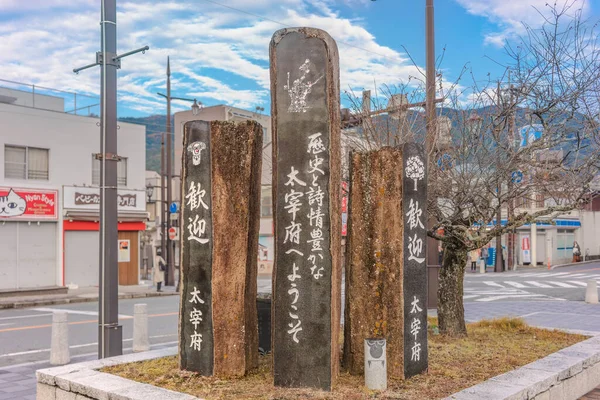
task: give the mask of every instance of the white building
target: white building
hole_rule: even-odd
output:
[[[69,285],[88,286],[98,285],[99,245],[99,162],[94,156],[100,149],[99,119],[65,113],[63,98],[10,90],[0,91],[0,142],[2,158],[0,165],[0,241],[2,248],[0,255],[0,290],[11,290]],[[138,284],[140,271],[139,246],[139,232],[144,230],[147,217],[145,191],[145,126],[119,122],[118,139],[118,154],[123,157],[118,168],[119,233],[119,283],[125,285]]]
[[[175,113],[174,118],[175,161],[174,168],[174,175],[180,175],[183,137],[183,127],[186,122],[194,120],[215,121],[227,121],[240,122],[251,120],[258,122],[263,128],[263,151],[261,181],[261,215],[259,239],[259,258],[258,273],[270,274],[272,270],[274,251],[274,238],[272,213],[272,150],[271,117],[257,112],[253,112],[234,107],[223,105],[216,105],[200,109],[199,115],[193,115],[192,110]]]

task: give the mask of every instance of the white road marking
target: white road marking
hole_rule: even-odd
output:
[[[483,283],[490,286],[499,287],[504,289],[506,288],[502,285],[495,282],[489,281],[483,281]]]
[[[41,317],[50,316],[53,314],[37,314],[33,315],[27,315],[19,316],[5,317],[1,317],[0,320],[22,319],[32,318],[37,317]]]
[[[0,326],[6,326],[15,325],[15,323],[2,323],[4,324],[0,324]]]
[[[561,282],[555,281],[547,281],[550,283],[557,286],[565,288],[574,288],[577,286],[572,286],[572,285]]]
[[[567,282],[577,285],[584,287],[588,286],[587,285],[587,283],[579,281],[567,281]]]
[[[505,281],[502,283],[504,283],[517,288],[527,288],[527,286],[517,282],[511,281]]]
[[[536,297],[547,297],[541,294],[520,294],[518,295],[509,295],[495,296],[478,299],[474,300],[477,301],[482,302],[486,302],[498,300],[508,298],[515,298]]]
[[[47,312],[62,311],[66,312],[70,314],[83,315],[94,316],[98,316],[98,312],[92,311],[85,311],[75,310],[65,309],[43,308],[37,308],[32,310],[34,311]],[[118,317],[120,319],[131,319],[134,317],[132,316],[119,314]]]
[[[468,299],[477,297],[481,296],[479,294],[476,294],[472,295],[465,295],[464,294],[463,299]]]
[[[525,283],[527,283],[536,287],[543,288],[553,288],[552,286],[548,285],[535,281],[525,281]]]
[[[12,353],[0,355],[0,358],[10,357],[48,352],[52,350],[48,348],[49,349],[43,349],[33,350],[21,352]],[[70,349],[73,349],[85,347],[94,346],[99,343],[95,342],[93,343],[89,343],[77,345],[69,346]],[[150,339],[163,338],[168,337],[177,336],[177,334],[170,334],[166,335],[149,336]],[[156,343],[162,345],[167,344],[178,343],[177,341],[174,342]],[[130,338],[128,339],[123,339],[124,342],[131,341],[134,339]]]

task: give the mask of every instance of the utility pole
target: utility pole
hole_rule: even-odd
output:
[[[434,18],[434,0],[426,0],[426,133],[425,148],[428,159],[433,155],[436,131],[435,126],[435,83],[435,41]]]
[[[435,96],[435,40],[434,17],[434,0],[426,0],[426,106],[426,123],[425,152],[428,168],[432,167],[435,159],[435,151],[434,146],[436,134],[436,122],[435,105],[436,101]],[[438,241],[431,237],[427,237],[427,265],[436,266],[441,264],[438,257]],[[433,220],[428,220],[428,229],[431,229],[434,222]],[[430,175],[431,179],[435,179],[436,175],[435,171],[430,171]]]
[[[171,96],[170,65],[170,58],[168,55],[166,73],[167,77],[166,86],[167,94],[157,93],[159,95],[167,99],[166,137],[167,144],[166,147],[166,168],[164,168],[164,161],[160,160],[164,169],[161,172],[163,180],[162,182],[163,190],[165,189],[165,179],[166,181],[166,194],[163,211],[165,219],[164,236],[163,234],[164,241],[160,241],[163,248],[163,255],[166,254],[167,270],[165,286],[171,286],[175,284],[174,265],[175,242],[170,239],[166,233],[171,224],[170,206],[172,202],[172,168],[173,164],[172,159],[172,149],[173,137],[171,123],[171,100],[180,100],[194,102],[192,109],[194,115],[197,115],[199,107],[195,99],[190,99]]]
[[[101,51],[96,53],[96,62],[73,70],[76,74],[82,70],[101,65],[100,151],[95,158],[101,161],[100,176],[100,225],[99,300],[98,358],[103,358],[122,355],[122,327],[118,323],[118,245],[117,204],[117,164],[120,160],[117,151],[117,70],[120,66],[120,59],[139,52],[149,50],[148,46],[119,55],[115,54],[117,50],[116,0],[101,0]]]
[[[498,134],[498,142],[496,146],[497,160],[497,198],[496,225],[498,230],[502,229],[501,228],[502,206],[500,199],[501,199],[502,183],[502,178],[498,171],[499,171],[500,167],[500,145],[499,141],[501,136],[502,135]],[[502,236],[498,235],[496,238],[496,254],[495,261],[494,272],[503,272],[503,261],[502,240]],[[503,102],[502,95],[500,86],[500,82],[498,80],[497,87],[497,98],[500,106]]]
[[[165,154],[165,134],[164,131],[161,135],[161,186],[160,190],[161,196],[160,210],[161,232],[161,256],[166,257],[167,226],[167,208],[165,184],[166,173]],[[166,281],[165,284],[166,287]]]

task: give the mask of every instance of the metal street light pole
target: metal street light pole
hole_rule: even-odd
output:
[[[117,70],[120,66],[120,59],[139,52],[149,50],[148,46],[119,55],[116,54],[117,48],[116,15],[116,0],[101,0],[101,51],[96,53],[96,62],[73,70],[76,73],[101,64],[101,92],[100,125],[101,134],[100,145],[100,153],[95,156],[101,162],[100,175],[100,199],[99,292],[99,329],[98,352],[99,358],[111,357],[122,354],[122,327],[118,323],[118,239],[117,208],[117,164],[121,158],[117,155]]]
[[[435,41],[434,18],[434,0],[426,0],[426,101],[425,105],[426,111],[426,127],[425,150],[428,168],[433,165],[432,159],[435,151],[434,146],[436,133],[435,94]],[[438,255],[438,241],[430,237],[427,237],[427,265],[437,266],[441,264]],[[430,219],[428,222],[428,229],[432,228],[434,221]],[[435,179],[436,174],[430,172],[431,179]]]
[[[163,180],[163,190],[166,190],[166,197],[163,197],[164,202],[163,213],[165,224],[163,238],[161,242],[163,249],[163,255],[166,255],[167,270],[165,286],[171,286],[175,284],[174,264],[175,242],[170,239],[167,234],[168,228],[171,224],[170,211],[170,205],[172,202],[172,169],[173,165],[172,158],[172,149],[173,137],[171,123],[171,100],[193,101],[192,110],[194,115],[197,115],[199,107],[196,99],[190,99],[171,96],[170,65],[170,56],[167,60],[167,71],[166,69],[167,80],[166,84],[167,94],[157,93],[159,95],[167,99],[166,137],[166,155],[162,161],[162,168],[161,173]],[[165,167],[164,161],[166,161],[166,169]],[[165,187],[165,179],[166,181],[166,188]]]

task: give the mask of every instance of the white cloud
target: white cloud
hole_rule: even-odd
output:
[[[498,26],[498,31],[485,34],[484,39],[486,43],[498,46],[503,46],[508,39],[525,32],[524,24],[535,28],[540,26],[544,21],[544,17],[549,15],[550,11],[547,0],[455,0],[462,6],[472,15],[484,17]],[[589,4],[590,0],[557,0],[557,7],[570,6],[570,14],[578,9],[582,9],[585,13],[589,12]]]
[[[132,0],[119,3],[117,19],[118,25],[119,53],[148,44],[152,48],[144,55],[138,54],[122,60],[122,68],[119,72],[119,100],[131,108],[145,112],[164,113],[164,106],[155,93],[164,90],[166,55],[171,57],[173,95],[202,98],[206,102],[222,102],[249,108],[269,101],[268,47],[272,34],[284,26],[311,26],[326,30],[337,40],[340,51],[341,89],[374,89],[376,85],[393,85],[419,74],[404,54],[379,44],[360,19],[344,18],[337,10],[340,4],[355,7],[365,7],[371,1],[361,0],[253,0],[218,0],[231,8],[223,7],[208,1],[195,0],[162,2]],[[99,48],[100,14],[98,2],[93,0],[78,1],[75,9],[66,7],[73,2],[65,0],[26,1],[0,0],[0,11],[14,12],[16,16],[2,24],[0,31],[0,76],[7,79],[93,94],[99,91],[98,70],[91,69],[74,76],[72,68],[92,63]],[[27,7],[17,7],[22,3],[27,3]]]

